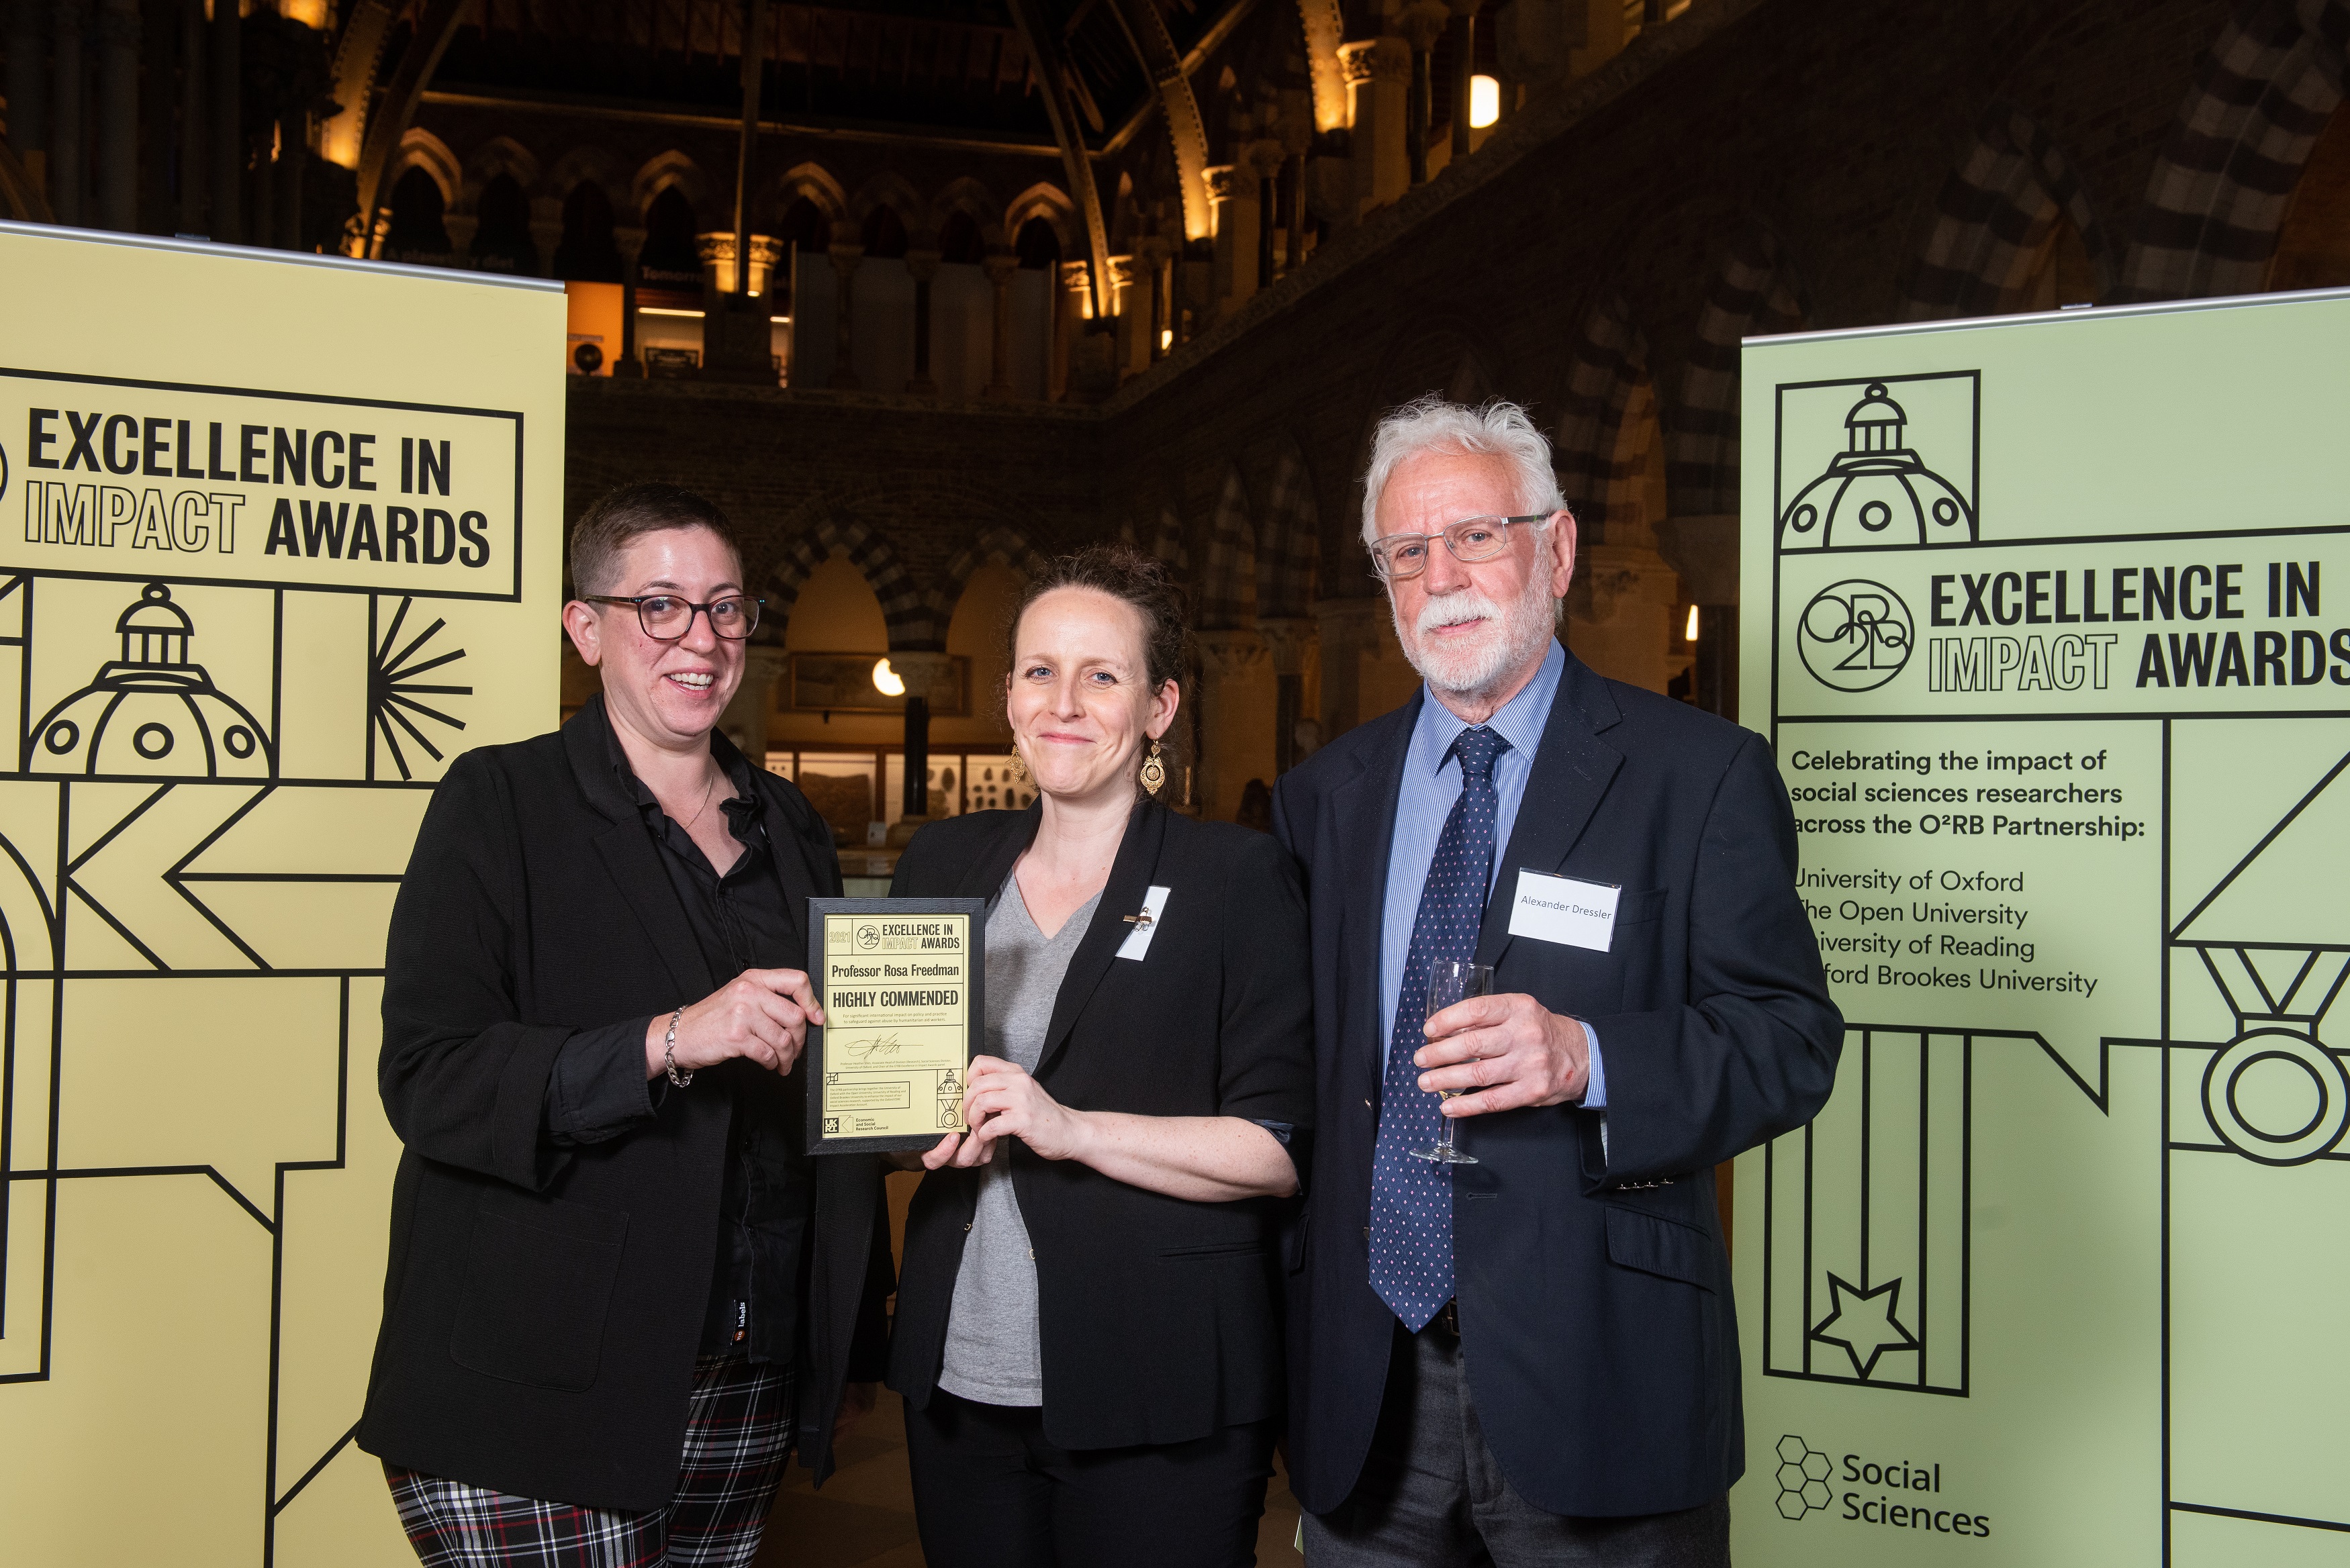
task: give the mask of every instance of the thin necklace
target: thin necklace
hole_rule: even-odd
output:
[[[714,791],[716,777],[712,774],[706,784],[704,795],[693,816],[683,826],[690,835],[692,826],[698,822],[700,816],[705,813],[710,800]]]

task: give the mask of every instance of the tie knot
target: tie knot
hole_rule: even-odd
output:
[[[1463,730],[1455,741],[1453,748],[1462,768],[1464,785],[1482,785],[1490,782],[1499,754],[1509,748],[1509,742],[1495,732],[1482,725]]]

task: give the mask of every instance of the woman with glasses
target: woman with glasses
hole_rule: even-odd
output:
[[[794,786],[753,764],[714,726],[740,683],[760,603],[744,591],[740,549],[722,512],[682,489],[648,483],[607,495],[575,527],[565,629],[604,688],[558,732],[460,756],[433,794],[393,911],[386,963],[380,1091],[403,1149],[395,1187],[386,1305],[359,1444],[382,1459],[410,1541],[427,1565],[685,1562],[747,1565],[796,1433],[804,1462],[824,1478],[836,1424],[869,1403],[882,1364],[889,1259],[878,1162],[864,1157],[806,1158],[801,1053],[807,1022],[822,1022],[805,970],[806,899],[841,891],[829,829]]]
[[[1006,721],[1039,798],[1024,811],[975,813],[924,827],[900,860],[894,894],[986,898],[984,1039],[966,1080],[964,1124],[921,1157],[929,1170],[910,1210],[890,1369],[903,1397],[921,1548],[931,1568],[1229,1568],[1252,1563],[1283,1395],[1275,1229],[1293,1193],[1313,1089],[1305,913],[1293,866],[1271,837],[1174,814],[1142,787],[1166,772],[1159,741],[1176,720],[1187,641],[1179,595],[1164,565],[1118,546],[1097,546],[1055,563],[1030,583],[1009,633]]]

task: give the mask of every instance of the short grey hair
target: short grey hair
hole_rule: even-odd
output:
[[[1515,474],[1518,512],[1547,516],[1567,508],[1551,463],[1551,444],[1521,406],[1499,399],[1474,409],[1430,393],[1405,404],[1382,418],[1374,432],[1369,465],[1364,479],[1361,534],[1367,548],[1378,537],[1376,515],[1380,498],[1395,470],[1408,459],[1430,453],[1460,453],[1500,458]]]

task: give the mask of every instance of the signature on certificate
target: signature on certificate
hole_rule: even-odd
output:
[[[892,1033],[845,1043],[843,1048],[845,1054],[851,1061],[864,1063],[875,1058],[893,1056],[902,1049],[897,1034]]]

